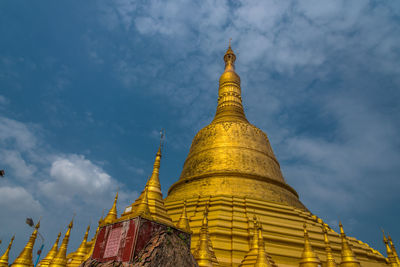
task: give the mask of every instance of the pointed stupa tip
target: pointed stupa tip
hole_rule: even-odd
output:
[[[193,255],[197,262],[199,267],[211,267],[213,266],[213,262],[211,250],[210,251],[208,236],[207,237],[208,227],[207,212],[204,212],[201,229],[200,228],[199,239],[198,244],[195,251],[194,251]]]
[[[328,233],[326,224],[324,224],[321,226],[324,237],[325,246],[326,256],[326,267],[336,267],[337,265],[332,253],[332,250],[329,241],[328,237]]]
[[[66,256],[69,240],[71,230],[73,227],[73,217],[68,226],[68,229],[56,254],[49,264],[49,267],[66,267],[67,263],[67,256]]]
[[[140,203],[137,206],[135,211],[134,212],[134,217],[139,216],[144,217],[142,218],[152,219],[148,203],[148,187],[146,186],[144,190],[143,198],[136,200]]]
[[[115,222],[116,219],[117,221],[117,206],[118,194],[118,190],[115,197],[113,204],[111,208],[106,216],[102,222],[104,224],[111,224]]]
[[[9,244],[6,250],[2,256],[0,258],[0,267],[8,267],[9,265],[8,260],[9,262],[9,252],[12,246],[15,236],[15,234],[11,239]]]
[[[179,220],[176,226],[180,229],[188,233],[191,233],[190,225],[189,224],[189,220],[187,216],[186,205],[186,200],[184,200],[182,212]]]
[[[306,222],[305,222],[303,226],[304,230],[304,248],[299,265],[299,266],[306,267],[316,267],[321,266],[321,263],[317,255],[313,250],[309,239]]]
[[[32,257],[32,253],[36,238],[37,237],[38,229],[40,226],[40,219],[30,237],[29,241],[16,259],[12,265],[14,267],[32,267],[33,265]]]
[[[258,248],[257,259],[255,265],[255,267],[270,267],[272,266],[269,261],[266,254],[264,241],[262,231],[262,227],[260,223],[258,223],[257,231],[258,233]]]
[[[340,231],[342,244],[341,257],[341,261],[340,266],[358,267],[360,264],[351,248],[349,243],[348,242],[346,235],[343,229],[343,226],[341,222],[339,222]]]
[[[388,239],[390,246],[392,250],[392,252],[397,264],[400,266],[400,259],[398,255],[395,247],[391,237],[392,236],[388,235]]]
[[[57,236],[56,240],[54,243],[52,247],[44,258],[39,262],[38,266],[41,267],[48,267],[50,263],[57,253],[58,249],[58,246],[59,240],[61,236],[61,232],[59,232]]]

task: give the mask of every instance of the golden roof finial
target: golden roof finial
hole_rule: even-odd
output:
[[[148,180],[143,191],[136,201],[132,205],[128,212],[124,212],[120,218],[125,218],[134,217],[136,213],[137,206],[141,203],[144,196],[145,192],[147,192],[147,196],[148,208],[153,219],[153,220],[169,225],[173,226],[174,225],[165,208],[164,203],[161,187],[159,179],[159,173],[162,154],[163,139],[165,134],[163,129],[161,132],[160,145],[156,154],[152,174]]]
[[[49,267],[66,267],[67,263],[67,259],[66,254],[69,241],[70,233],[73,226],[73,219],[72,219],[68,226],[68,229],[64,237],[57,253],[51,261],[49,265]]]
[[[16,235],[12,236],[11,240],[6,250],[2,256],[0,258],[0,267],[7,267],[9,266],[8,262],[9,258],[9,252],[12,246],[15,236]]]
[[[104,224],[110,224],[114,223],[117,219],[117,206],[118,194],[118,190],[115,196],[113,204],[106,217],[104,218],[103,223]]]
[[[393,255],[395,258],[398,265],[400,266],[400,260],[395,247],[390,236],[391,235],[388,235],[388,239],[390,246],[392,250]]]
[[[85,257],[87,253],[87,240],[90,228],[90,225],[89,225],[86,230],[84,237],[80,245],[76,251],[72,253],[71,258],[68,260],[67,265],[69,267],[77,267],[83,262]]]
[[[242,104],[241,94],[240,79],[239,75],[235,71],[235,66],[236,56],[233,51],[229,43],[229,46],[224,56],[225,69],[219,80],[219,85],[218,102],[216,114],[214,118],[213,122],[228,121],[238,121],[248,122],[245,116]]]
[[[18,257],[17,257],[12,265],[14,267],[33,267],[32,254],[33,246],[34,246],[38,231],[38,229],[40,226],[40,219],[39,221],[35,227],[34,231],[32,233],[28,242]]]
[[[258,224],[258,253],[256,262],[255,267],[272,267],[267,257],[267,255],[265,249],[264,239],[263,237],[261,224]]]
[[[382,228],[383,237],[383,241],[385,245],[387,254],[387,258],[389,262],[389,264],[393,267],[397,267],[399,266],[397,262],[396,257],[394,255],[390,245],[386,237],[383,229]]]
[[[199,235],[199,239],[197,247],[193,254],[193,255],[197,262],[199,266],[200,267],[209,267],[213,266],[213,264],[211,252],[209,246],[209,239],[207,235],[208,229],[207,209],[206,209],[203,217],[202,224]]]
[[[328,237],[327,228],[325,225],[321,225],[324,236],[325,247],[326,255],[326,267],[335,267],[337,266],[335,260],[333,256],[331,247],[329,241]]]
[[[45,258],[42,259],[38,265],[38,267],[48,267],[50,263],[57,253],[58,249],[58,245],[61,234],[61,232],[60,231],[57,237],[55,242],[52,247],[47,254]]]
[[[353,267],[359,267],[360,265],[359,261],[356,258],[349,244],[345,233],[343,229],[343,226],[341,222],[339,222],[340,232],[342,244],[341,259],[341,261],[340,266]]]
[[[314,267],[321,266],[321,263],[317,255],[313,250],[310,242],[309,239],[306,222],[305,221],[303,226],[304,230],[304,248],[299,265],[299,266],[306,267]]]
[[[184,231],[188,233],[191,233],[189,222],[189,220],[187,216],[186,207],[186,200],[184,200],[182,212],[178,222],[177,221],[176,227],[183,230]]]

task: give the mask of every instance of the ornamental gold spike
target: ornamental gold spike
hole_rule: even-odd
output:
[[[240,79],[239,75],[235,71],[235,64],[236,56],[233,51],[230,45],[224,56],[225,65],[225,69],[219,80],[219,86],[218,101],[217,110],[213,122],[229,121],[233,119],[248,122],[245,116],[242,103],[241,92]]]
[[[394,267],[398,267],[399,266],[397,262],[396,257],[394,255],[390,245],[386,237],[383,229],[382,228],[383,237],[383,241],[385,245],[387,254],[387,258],[390,265],[390,266]]]
[[[395,257],[397,264],[399,264],[400,267],[400,260],[395,247],[391,238],[389,234],[388,236],[388,239],[390,246],[392,250],[393,256]]]
[[[215,266],[217,265],[213,264],[211,252],[209,246],[209,240],[207,236],[208,228],[207,210],[206,210],[203,217],[202,224],[200,231],[198,244],[196,249],[193,254],[194,258],[195,258],[199,266],[200,267],[210,267]]]
[[[61,234],[61,232],[60,231],[57,237],[55,242],[52,247],[47,254],[45,258],[44,258],[39,262],[38,267],[48,267],[50,263],[57,253],[58,249],[58,245]]]
[[[91,241],[87,242],[87,249],[86,254],[84,258],[84,262],[92,256],[96,241],[99,230],[100,229],[101,219],[100,219],[98,223],[98,228],[97,226],[96,231]]]
[[[161,162],[162,153],[161,152],[162,144],[160,141],[160,145],[156,154],[152,174],[148,180],[144,189],[141,194],[135,202],[128,208],[129,212],[124,212],[121,217],[126,218],[133,217],[137,208],[143,198],[146,190],[147,191],[148,207],[153,220],[169,225],[174,226],[173,222],[169,216],[165,207],[159,178],[159,173]]]
[[[269,262],[266,251],[265,250],[264,238],[263,237],[261,224],[259,224],[258,229],[258,253],[256,262],[255,267],[272,267],[273,265]]]
[[[15,236],[15,234],[11,239],[11,240],[6,250],[2,256],[0,258],[0,267],[7,267],[9,266],[8,262],[9,258],[9,252],[12,246]]]
[[[327,228],[325,225],[322,225],[322,229],[324,236],[325,247],[326,255],[326,267],[335,267],[337,266],[335,260],[333,256],[331,247],[329,241],[328,237]]]
[[[256,263],[258,255],[258,242],[259,244],[258,237],[258,224],[256,215],[254,213],[253,218],[253,236],[250,244],[250,248],[248,252],[242,261],[240,266],[254,266],[255,262]]]
[[[349,244],[345,232],[344,234],[343,226],[341,222],[339,222],[340,232],[342,244],[341,259],[340,267],[357,267],[361,266],[359,262],[355,256]]]
[[[117,208],[118,192],[117,192],[115,197],[114,200],[113,204],[111,208],[106,216],[103,221],[103,224],[110,224],[114,223],[117,219]]]
[[[303,226],[304,228],[304,248],[299,265],[299,266],[304,267],[316,267],[321,266],[321,263],[317,255],[313,250],[310,242],[306,224],[305,222]]]
[[[84,237],[80,245],[76,251],[70,256],[72,256],[68,261],[67,263],[67,267],[77,267],[83,262],[85,257],[87,253],[87,241],[88,235],[90,228],[90,226],[88,226],[85,233]]]
[[[50,263],[49,266],[50,267],[66,267],[67,263],[67,259],[66,255],[69,239],[71,230],[73,226],[73,221],[72,219],[69,225],[68,224],[68,229],[63,239],[59,249],[57,252],[57,253]]]
[[[189,218],[187,217],[186,204],[186,199],[183,204],[183,207],[181,215],[178,222],[177,221],[176,227],[188,233],[191,233],[189,222]]]
[[[38,231],[38,229],[40,226],[40,220],[35,227],[35,229],[31,235],[29,240],[28,242],[18,257],[17,257],[12,265],[14,267],[33,267],[32,254],[33,246],[34,246]]]

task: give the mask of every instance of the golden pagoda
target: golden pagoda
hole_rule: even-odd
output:
[[[38,263],[38,267],[48,267],[50,263],[57,253],[58,249],[58,245],[61,234],[61,232],[60,232],[57,237],[55,242],[52,247],[47,254],[45,258],[44,258]]]
[[[70,233],[73,226],[73,222],[72,219],[69,225],[68,224],[68,229],[63,239],[59,249],[58,249],[57,253],[51,261],[49,265],[49,267],[66,267],[67,265],[67,256],[66,258],[67,249],[69,241]]]
[[[67,256],[67,267],[77,267],[83,262],[88,251],[87,243],[88,233],[89,235],[90,226],[88,226],[85,233],[84,237],[80,245],[76,251]],[[114,206],[116,202],[117,196],[116,196],[113,207],[115,207]]]
[[[176,223],[176,227],[184,231],[189,233],[191,232],[190,227],[189,220],[187,216],[186,205],[186,201],[184,201],[184,205],[183,208],[182,213],[177,224]]]
[[[30,238],[28,242],[18,257],[17,257],[12,265],[14,267],[33,267],[32,254],[33,249],[40,225],[40,220],[35,227],[35,229],[31,235]]]
[[[323,262],[326,258],[324,235],[321,231],[322,220],[308,211],[301,202],[297,193],[285,180],[266,134],[249,122],[246,118],[242,103],[240,78],[235,69],[236,56],[230,45],[224,56],[225,69],[220,78],[216,113],[212,122],[197,133],[193,140],[180,177],[169,189],[165,202],[165,207],[174,223],[178,222],[185,207],[192,235],[192,253],[196,248],[201,238],[202,221],[204,208],[209,206],[208,221],[208,231],[219,266],[239,266],[248,252],[254,248],[252,241],[254,225],[251,219],[254,213],[263,225],[262,234],[268,241],[267,252],[278,266],[298,266],[304,246],[303,238],[304,232],[302,227],[305,221],[308,227],[309,240],[313,245],[314,251]],[[354,253],[363,266],[381,266],[386,264],[385,258],[378,252],[362,242],[350,237],[346,240],[353,249]],[[339,234],[330,229],[328,234],[333,257],[340,258],[342,240]]]
[[[4,253],[0,258],[0,267],[8,267],[9,265],[8,261],[9,259],[9,252],[12,246],[15,236],[14,235],[11,239],[9,244],[5,252]]]

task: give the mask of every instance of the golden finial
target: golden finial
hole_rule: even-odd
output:
[[[66,255],[69,239],[71,230],[73,226],[73,219],[72,219],[68,226],[68,229],[63,239],[59,249],[57,252],[57,253],[51,261],[49,265],[49,267],[66,267],[67,263],[67,259]]]
[[[186,232],[189,233],[191,233],[189,222],[189,220],[187,216],[186,207],[186,200],[184,200],[182,212],[179,220],[176,226],[177,228],[181,229]]]
[[[261,224],[258,224],[258,253],[256,262],[255,267],[272,267],[272,266],[267,258],[267,254],[266,254],[264,241],[263,237]]]
[[[200,231],[198,244],[196,249],[193,254],[193,255],[197,262],[199,266],[200,267],[209,267],[213,266],[213,262],[211,252],[209,246],[209,240],[207,236],[208,229],[207,208],[206,209],[204,213],[204,214]]]
[[[61,234],[61,232],[60,231],[57,237],[55,242],[52,247],[47,254],[45,258],[42,259],[38,265],[38,267],[48,267],[50,263],[57,253],[58,249],[58,245]]]
[[[388,239],[390,246],[392,250],[393,255],[396,260],[397,263],[400,267],[400,260],[395,247],[391,238],[389,234],[388,236]]]
[[[70,254],[72,254],[70,259],[68,260],[67,265],[69,267],[77,267],[83,262],[85,257],[87,253],[87,242],[88,234],[90,229],[90,225],[89,225],[86,230],[84,237],[80,245],[77,250],[73,253]]]
[[[32,254],[33,247],[38,233],[38,229],[40,226],[40,219],[35,228],[33,232],[34,233],[32,233],[28,242],[18,257],[17,257],[12,265],[14,267],[33,267]]]
[[[8,262],[9,258],[9,252],[12,246],[15,236],[15,234],[11,239],[11,240],[6,250],[2,256],[0,258],[0,267],[7,267],[9,266]]]
[[[397,262],[396,257],[394,255],[390,245],[386,237],[383,229],[382,228],[383,237],[383,241],[385,245],[387,254],[387,258],[389,263],[392,267],[397,267],[399,266]]]
[[[160,145],[156,154],[152,174],[148,180],[146,184],[144,189],[141,194],[133,204],[125,210],[120,219],[125,219],[135,217],[137,213],[136,211],[139,204],[143,202],[145,192],[147,192],[147,196],[148,208],[152,218],[156,221],[172,226],[174,226],[172,220],[169,216],[165,207],[159,179],[159,173],[162,154],[163,139],[165,134],[163,129],[161,132]]]
[[[335,267],[337,266],[335,260],[333,256],[331,247],[329,242],[327,230],[327,228],[324,224],[322,226],[321,225],[324,236],[325,247],[326,255],[326,267]]]
[[[114,223],[117,219],[117,206],[118,194],[118,190],[115,196],[113,204],[106,217],[104,218],[103,223],[104,224],[110,224]]]
[[[317,255],[313,250],[309,239],[306,222],[305,221],[303,226],[304,230],[304,248],[299,265],[299,266],[306,267],[314,267],[321,266],[321,263]]]
[[[349,244],[345,233],[343,229],[343,226],[341,222],[339,222],[340,232],[342,244],[341,259],[341,261],[340,266],[349,267],[359,267],[360,265],[359,261],[356,258]]]

